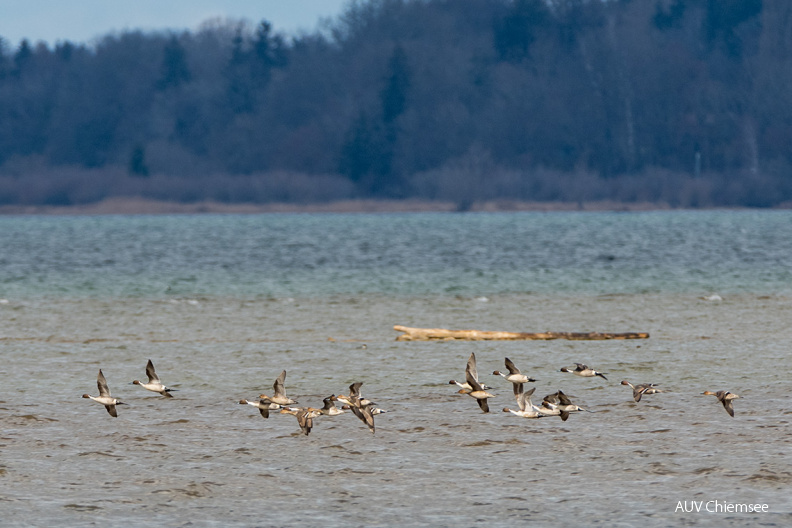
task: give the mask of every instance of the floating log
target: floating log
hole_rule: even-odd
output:
[[[480,340],[553,340],[557,339],[578,340],[607,340],[648,339],[650,334],[642,332],[613,333],[591,332],[542,332],[538,333],[468,330],[453,330],[437,328],[417,328],[395,325],[393,330],[404,332],[395,339],[399,341],[457,340],[475,341]]]

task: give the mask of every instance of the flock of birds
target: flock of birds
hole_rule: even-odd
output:
[[[363,397],[360,391],[363,382],[356,382],[350,385],[348,395],[331,395],[323,399],[324,407],[294,407],[298,402],[286,396],[285,387],[286,370],[275,379],[272,396],[260,394],[257,401],[240,400],[239,404],[256,407],[263,418],[269,418],[270,412],[276,410],[283,414],[290,414],[296,417],[302,433],[308,435],[313,427],[313,419],[320,416],[337,416],[349,410],[367,426],[371,433],[375,432],[374,416],[386,412],[370,400]],[[512,384],[518,409],[506,408],[502,411],[526,418],[539,418],[558,415],[565,422],[572,412],[584,411],[592,412],[575,404],[560,390],[545,396],[540,406],[534,405],[531,400],[535,387],[525,392],[524,385],[537,380],[522,373],[509,358],[505,358],[505,365],[508,372],[494,371],[492,375],[499,375]],[[493,388],[479,382],[475,353],[471,353],[466,366],[464,384],[453,379],[448,383],[459,387],[458,393],[465,394],[475,399],[483,412],[489,413],[488,399],[496,396],[488,391]],[[119,399],[112,397],[105,377],[100,368],[97,379],[99,396],[83,394],[82,398],[89,398],[103,405],[112,417],[118,417],[116,406],[123,404]],[[163,385],[150,358],[146,366],[147,383],[134,379],[132,383],[168,398],[174,397],[169,393],[176,390]],[[624,379],[620,384],[632,388],[634,402],[641,402],[642,396],[665,392],[652,383],[634,385]],[[705,391],[701,394],[715,396],[730,416],[734,417],[733,400],[741,397],[728,391]],[[607,380],[605,374],[580,363],[575,363],[575,368],[563,367],[559,371],[585,377],[600,377]],[[341,402],[342,406],[338,407],[335,402]]]
[[[540,418],[548,416],[559,416],[563,421],[567,420],[571,412],[582,411],[593,412],[573,404],[569,397],[560,390],[545,396],[540,406],[534,405],[531,400],[535,387],[525,392],[523,384],[537,381],[522,373],[509,358],[505,358],[507,373],[496,370],[492,375],[499,375],[512,384],[518,409],[504,408],[503,411],[525,418]],[[465,384],[452,379],[449,384],[460,386],[458,392],[475,398],[483,412],[489,412],[488,399],[495,396],[487,390],[492,389],[479,381],[475,353],[470,353],[465,372]],[[633,391],[634,402],[641,402],[641,396],[665,392],[653,383],[635,385],[624,379],[620,384],[630,387]],[[728,391],[705,391],[701,394],[716,396],[730,416],[734,417],[733,400],[741,397]],[[597,371],[581,363],[575,363],[575,368],[563,367],[560,372],[570,373],[583,377],[600,377],[607,380],[606,373]]]
[[[377,407],[374,402],[361,396],[360,389],[363,383],[358,381],[350,385],[348,395],[332,395],[323,399],[324,406],[320,408],[308,407],[292,407],[299,402],[286,396],[285,387],[286,370],[285,370],[274,380],[272,397],[261,393],[257,401],[239,400],[240,404],[256,407],[263,418],[269,418],[270,411],[277,410],[283,414],[290,414],[296,417],[302,433],[308,435],[313,427],[313,419],[319,416],[337,416],[349,410],[363,422],[371,432],[375,432],[374,416],[388,411]],[[81,396],[102,404],[112,417],[118,417],[116,406],[124,403],[111,395],[106,379],[101,369],[99,369],[97,380],[99,395],[95,397],[88,394]],[[134,379],[132,383],[168,398],[174,397],[169,393],[177,390],[164,385],[157,374],[153,362],[149,359],[146,366],[147,383]],[[342,402],[342,408],[337,407],[336,402]]]

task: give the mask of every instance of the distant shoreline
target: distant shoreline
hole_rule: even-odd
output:
[[[168,214],[252,214],[275,213],[390,213],[413,212],[499,212],[606,211],[637,211],[674,210],[666,203],[624,203],[612,201],[575,203],[571,202],[528,202],[504,200],[475,202],[464,208],[455,203],[446,201],[396,200],[348,200],[324,203],[304,204],[280,203],[256,204],[235,204],[210,201],[190,203],[182,203],[133,198],[110,198],[100,202],[67,206],[37,205],[0,205],[0,215],[145,215]],[[775,209],[791,209],[792,204],[785,204]]]

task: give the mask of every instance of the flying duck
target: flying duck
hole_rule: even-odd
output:
[[[134,380],[132,384],[138,385],[150,391],[158,393],[166,397],[173,397],[169,392],[176,390],[169,388],[162,384],[157,374],[156,374],[154,366],[151,360],[149,359],[146,366],[146,374],[148,378],[148,383],[144,383],[138,380]]]
[[[487,399],[495,396],[484,389],[474,377],[469,368],[466,372],[466,379],[468,384],[471,388],[470,390],[463,388],[458,391],[457,393],[466,394],[476,399],[477,403],[484,413],[489,413],[489,408]]]
[[[372,409],[374,402],[362,397],[360,391],[363,382],[356,382],[349,385],[350,395],[341,395],[335,396],[335,399],[347,405],[352,412],[367,426],[372,434],[376,433]]]
[[[700,394],[707,395],[711,395],[716,396],[717,400],[720,401],[725,409],[731,417],[734,417],[734,412],[732,400],[739,398],[741,397],[728,391],[721,390],[716,392],[705,391]]]
[[[519,370],[509,358],[505,358],[505,365],[509,372],[508,374],[502,372],[498,370],[493,371],[493,375],[499,375],[513,384],[514,394],[518,395],[518,387],[524,383],[537,381],[536,380],[525,375]]]
[[[99,394],[96,398],[88,394],[83,394],[81,398],[89,398],[105,406],[108,413],[113,417],[117,417],[116,405],[125,404],[112,396],[108,387],[106,379],[101,369],[98,370],[97,383]]]
[[[475,380],[478,381],[477,364],[475,354],[471,353],[466,366],[466,372],[471,372]],[[468,390],[468,391],[473,389],[467,382],[461,383],[455,380],[450,380],[448,384],[456,385],[462,389]],[[480,386],[485,390],[491,389],[490,387],[480,382]]]
[[[299,425],[303,434],[308,436],[313,426],[313,418],[321,415],[321,410],[316,408],[306,407],[292,408],[294,407],[285,407],[279,412],[285,414],[291,414],[296,416]]]
[[[544,415],[536,410],[531,402],[530,397],[535,392],[535,386],[525,393],[523,390],[523,385],[519,384],[519,393],[515,395],[519,410],[510,409],[509,407],[503,409],[503,412],[508,412],[524,418],[540,418]]]
[[[665,392],[665,391],[655,388],[656,384],[651,383],[645,384],[633,385],[629,382],[625,380],[621,381],[621,385],[625,385],[630,386],[633,390],[633,396],[635,402],[640,402],[642,395],[646,395]]]
[[[597,376],[601,377],[606,380],[605,373],[599,372],[595,370],[588,367],[587,365],[579,363],[575,363],[576,367],[572,370],[566,367],[560,369],[561,372],[570,372],[576,375],[583,377],[593,377]]]
[[[273,395],[271,398],[265,394],[261,394],[259,398],[269,403],[275,403],[283,406],[286,405],[290,405],[298,403],[298,402],[287,397],[285,393],[285,387],[284,385],[286,376],[286,372],[284,369],[275,381],[273,385]]]
[[[282,406],[278,404],[269,402],[269,401],[262,399],[256,402],[243,399],[239,401],[239,404],[245,404],[250,405],[259,409],[260,413],[263,418],[269,418],[269,410],[278,410],[282,408]]]

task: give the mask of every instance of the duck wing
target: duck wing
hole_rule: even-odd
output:
[[[322,400],[324,404],[322,408],[323,411],[328,411],[333,408],[335,407],[335,405],[332,399],[332,395],[331,397],[327,397]]]
[[[722,403],[725,409],[731,417],[734,417],[734,411],[732,401],[724,398],[722,401]]]
[[[101,369],[99,369],[97,380],[97,385],[100,397],[111,397],[110,391],[105,377]]]
[[[375,428],[373,414],[369,406],[365,406],[360,408],[362,419],[369,429],[372,434],[375,432]]]
[[[308,435],[312,428],[312,419],[309,414],[307,409],[304,408],[296,413],[297,420],[302,432],[306,435]]]
[[[466,366],[466,373],[470,372],[474,379],[478,380],[477,365],[475,354],[471,353]]]
[[[520,385],[521,388],[520,393],[517,397],[517,401],[520,411],[530,410],[532,407],[531,397],[536,389],[535,387],[531,388],[529,391],[525,392],[522,391],[522,385]]]
[[[505,365],[507,369],[508,369],[510,374],[521,374],[521,372],[514,364],[509,358],[505,358]]]
[[[560,390],[558,390],[557,393],[558,399],[561,404],[566,406],[567,405],[572,405],[572,403],[568,396],[567,396]]]
[[[276,379],[273,385],[274,398],[283,397],[285,398],[285,384],[286,372],[284,369],[281,374]]]
[[[519,384],[519,387],[515,385],[514,390],[514,395],[520,411],[525,411],[525,406],[524,389],[522,384]]]
[[[355,415],[368,426],[369,430],[373,433],[375,432],[375,428],[373,416],[371,410],[368,406],[358,407],[354,406],[350,406],[350,408]]]
[[[157,374],[156,374],[154,366],[151,360],[149,359],[146,366],[146,374],[148,378],[148,383],[159,382],[160,380]]]
[[[355,382],[348,387],[350,392],[349,396],[350,400],[359,399],[361,394],[360,390],[362,386],[363,382]]]
[[[543,399],[543,402],[547,402],[553,404],[559,403],[558,391],[554,393],[546,395]]]
[[[482,391],[484,390],[477,380],[470,371],[471,370],[466,370],[466,381],[470,386],[472,390],[471,392],[476,391]]]

